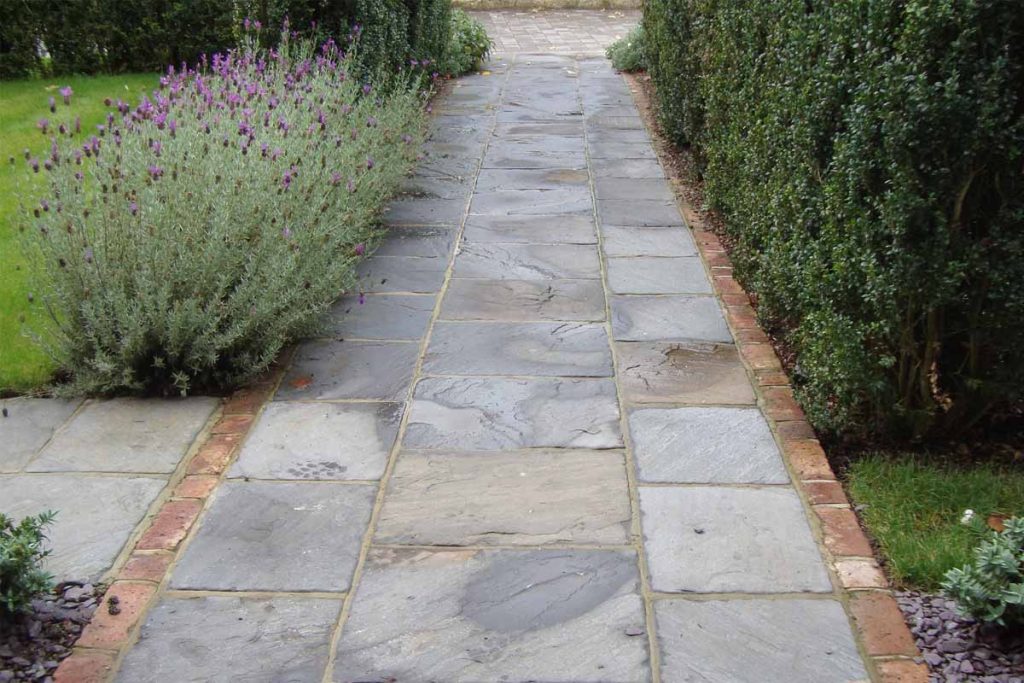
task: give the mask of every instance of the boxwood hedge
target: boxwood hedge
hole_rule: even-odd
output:
[[[883,434],[900,437],[948,436],[978,424],[1023,399],[1024,365],[1024,17],[1019,0],[648,0],[644,14],[648,61],[665,130],[677,143],[691,146],[704,176],[709,200],[724,213],[728,234],[734,239],[737,276],[758,297],[761,320],[779,332],[796,352],[797,391],[814,424],[825,431]]]

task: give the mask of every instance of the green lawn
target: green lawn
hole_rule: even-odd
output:
[[[977,538],[969,527],[960,523],[965,510],[970,509],[983,520],[990,514],[1024,516],[1024,468],[1018,465],[973,464],[969,467],[960,467],[938,456],[873,454],[855,461],[848,473],[849,491],[854,503],[866,506],[860,514],[886,557],[891,577],[898,586],[935,590],[948,569],[962,565],[972,560]]]
[[[72,121],[76,115],[81,117],[83,135],[93,134],[96,124],[103,122],[107,111],[102,100],[107,97],[134,102],[156,85],[157,76],[152,74],[126,74],[117,76],[77,76],[40,80],[0,81],[0,245],[0,393],[8,391],[25,391],[45,383],[54,370],[49,359],[24,332],[26,325],[23,319],[31,325],[28,303],[29,283],[16,230],[18,205],[31,202],[33,189],[40,187],[39,178],[31,179],[22,154],[26,148],[41,159],[49,148],[49,138],[42,135],[36,125],[39,119],[46,118],[54,122]],[[70,108],[63,105],[58,89],[69,84],[74,92]],[[50,114],[47,100],[52,94],[58,102],[57,114]],[[16,160],[13,166],[7,160],[13,156]]]

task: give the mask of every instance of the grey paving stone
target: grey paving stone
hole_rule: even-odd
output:
[[[588,215],[563,215],[561,216],[470,216],[467,220],[463,237],[465,242],[504,243],[533,243],[597,244],[597,238],[593,217]]]
[[[498,190],[513,190],[536,189],[544,190],[566,188],[584,188],[588,198],[590,189],[586,189],[589,181],[589,172],[584,169],[483,169],[477,179],[476,192],[486,192]]]
[[[518,379],[490,378],[430,378],[420,381],[415,390],[403,444],[407,448],[481,450],[503,450],[538,447],[577,448],[619,448],[622,444],[614,383],[604,379],[568,379],[556,378]]]
[[[524,123],[497,123],[494,129],[494,135],[495,139],[528,135],[549,135],[569,137],[582,137],[585,129],[580,121],[560,122],[546,123],[542,122]]]
[[[451,228],[424,227],[412,228],[392,227],[387,232],[385,238],[375,251],[374,256],[404,256],[442,259],[447,260],[451,254],[456,235],[456,230]]]
[[[595,189],[597,197],[602,200],[647,200],[661,202],[673,202],[676,198],[665,179],[600,178],[595,181]],[[630,131],[616,131],[616,134]]]
[[[582,115],[578,103],[564,101],[557,105],[547,108],[542,108],[535,105],[527,106],[505,105],[497,111],[496,120],[500,123],[515,123],[546,122],[551,123],[555,122],[578,121],[582,120]]]
[[[3,513],[18,519],[50,510],[58,512],[55,522],[47,533],[52,554],[46,558],[44,565],[59,580],[97,580],[109,569],[136,526],[143,518],[151,504],[166,484],[165,478],[82,475],[76,474],[0,475],[0,499]]]
[[[673,295],[669,296],[611,296],[613,337],[619,341],[681,341],[692,340],[732,343],[732,338],[716,300],[708,296]]]
[[[373,549],[370,555],[337,650],[334,680],[347,682],[390,679],[401,681],[562,681],[616,683],[650,680],[643,611],[635,558],[632,553],[582,550],[464,550],[425,552],[413,549]]]
[[[379,479],[383,473],[398,430],[403,410],[402,403],[367,403],[345,404],[314,402],[273,402],[266,407],[245,443],[228,476],[261,479],[368,480]]]
[[[591,158],[617,159],[650,159],[654,160],[657,158],[649,142],[630,142],[614,140],[588,140]]]
[[[429,374],[486,375],[602,376],[612,376],[612,360],[604,325],[584,323],[504,323],[440,322],[435,325],[423,365],[423,372]]]
[[[448,263],[447,259],[433,258],[375,256],[360,263],[356,270],[361,290],[368,293],[391,292],[420,293],[434,293],[439,291],[443,282]]]
[[[798,496],[790,487],[750,488],[703,487],[641,487],[639,491],[644,539],[653,590],[663,592],[748,592],[753,593],[830,592],[832,588]]]
[[[586,119],[586,126],[588,130],[644,130],[644,125],[637,112],[620,116],[600,115],[588,115]]]
[[[442,199],[461,202],[463,208],[464,208],[472,191],[472,177],[413,175],[403,180],[399,191],[408,199]]]
[[[610,257],[645,256],[678,257],[695,256],[699,253],[688,229],[675,227],[627,227],[606,225],[601,228],[603,247],[606,255]]]
[[[754,404],[755,398],[749,378],[734,345],[696,342],[617,342],[616,346],[619,366],[619,386],[626,400],[635,403],[743,404]]]
[[[656,159],[592,159],[590,166],[596,179],[609,178],[634,178],[665,179],[665,173]],[[619,224],[605,218],[604,222],[608,224]]]
[[[509,148],[500,151],[488,149],[483,161],[483,168],[506,169],[585,169],[587,164],[584,152],[554,152],[523,147],[519,149]]]
[[[165,597],[148,614],[137,643],[129,652],[116,678],[125,683],[164,683],[168,681],[280,681],[316,683],[322,680],[329,656],[331,632],[341,608],[341,600],[316,598],[203,596],[199,597]]]
[[[633,439],[639,479],[644,482],[786,484],[789,478],[767,423],[758,408],[706,407],[682,407],[678,408],[645,408],[632,410],[629,414],[630,433]]]
[[[622,451],[531,450],[507,452],[440,453],[409,451],[400,453],[377,525],[375,543],[452,546],[470,545],[537,545],[553,543],[594,544],[628,544],[632,518]]]
[[[592,105],[586,108],[586,112],[587,117],[596,116],[620,117],[629,116],[636,113],[636,107],[632,103],[620,104],[611,103],[606,105]]]
[[[588,187],[541,190],[504,190],[474,193],[469,213],[476,215],[541,215],[593,214],[593,201]]]
[[[436,295],[417,295],[390,294],[386,295],[370,295],[362,298],[355,296],[342,297],[331,309],[329,316],[329,328],[332,334],[343,338],[394,340],[418,340],[424,335],[435,307]]]
[[[472,180],[479,166],[479,156],[454,156],[442,154],[429,154],[419,163],[415,175],[427,177],[439,177]]]
[[[451,320],[485,320],[510,322],[525,321],[601,321],[605,319],[604,291],[599,280],[551,280],[541,281],[453,279],[442,303],[441,318]]]
[[[591,142],[614,142],[641,143],[650,144],[650,137],[645,129],[614,129],[590,126],[587,129],[587,139]],[[652,185],[666,186],[665,181],[651,180]],[[623,198],[642,198],[630,196]],[[659,197],[645,197],[648,198],[661,198]]]
[[[55,430],[63,424],[80,404],[79,400],[48,399],[40,398],[16,398],[0,401],[5,412],[0,418],[0,425],[4,447],[0,451],[0,472],[14,472],[24,467],[39,450],[49,441]]]
[[[465,211],[465,203],[464,199],[424,198],[414,198],[399,198],[390,202],[385,210],[384,219],[390,225],[456,225],[460,223]]]
[[[684,226],[683,220],[675,203],[649,200],[598,200],[597,204],[599,216],[602,224],[625,226]]]
[[[851,634],[848,620],[842,606],[833,600],[809,599],[753,600],[659,600],[654,603],[663,681],[756,681],[760,683],[844,683],[869,679]]]
[[[609,290],[618,294],[695,294],[712,293],[710,282],[701,260],[697,257],[660,257],[643,256],[610,258],[606,261]]]
[[[304,342],[299,346],[289,370],[275,396],[275,400],[300,399],[364,399],[386,401],[404,400],[412,377],[419,349],[419,344],[407,342],[340,341],[326,340]]]
[[[546,244],[504,244],[470,243],[463,246],[455,262],[453,276],[457,278],[482,278],[515,280],[596,279],[601,277],[600,262],[597,249],[593,245]]]
[[[488,146],[488,151],[503,155],[525,152],[576,153],[582,154],[585,150],[585,146],[582,136],[565,136],[557,135],[530,135],[493,137]]]
[[[89,402],[50,441],[37,457],[26,469],[35,472],[81,471],[151,473],[168,473],[173,471],[217,406],[218,400],[211,398],[196,397],[185,399],[139,399],[123,398]]]
[[[197,533],[174,569],[170,581],[172,588],[241,591],[343,591],[348,590],[376,494],[376,486],[313,482],[276,482],[235,480],[226,482],[219,487]]]

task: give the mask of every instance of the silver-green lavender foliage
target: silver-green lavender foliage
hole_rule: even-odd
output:
[[[1005,522],[1003,531],[990,533],[975,551],[975,564],[949,570],[942,585],[945,594],[956,601],[962,612],[984,621],[1006,626],[1024,625],[1024,518],[1013,518]]]
[[[133,109],[121,101],[95,135],[82,137],[71,124],[57,129],[50,155],[43,163],[51,192],[36,208],[25,232],[48,324],[37,336],[69,375],[68,393],[149,392],[178,393],[239,385],[264,371],[286,344],[313,329],[330,302],[357,284],[353,269],[371,242],[382,207],[416,160],[425,129],[424,99],[414,74],[398,74],[390,84],[357,82],[353,59],[334,45],[289,44],[286,39],[277,52],[247,49],[217,57],[197,70],[167,72],[158,91]],[[41,121],[44,132],[56,125]]]

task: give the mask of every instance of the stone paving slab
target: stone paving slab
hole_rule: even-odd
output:
[[[205,596],[164,598],[150,613],[142,628],[139,641],[126,658],[116,680],[126,683],[164,683],[168,681],[280,681],[316,683],[322,680],[330,652],[331,631],[341,609],[341,600],[293,597],[256,598],[249,597]]]
[[[312,482],[247,482],[235,480],[224,483],[214,495],[212,506],[195,537],[185,550],[171,577],[171,587],[179,589],[237,591],[346,591],[349,586],[376,493],[376,486]]]
[[[597,177],[606,178],[647,179],[664,179],[664,172],[657,160],[651,159],[593,159],[591,163],[591,169]],[[630,225],[630,222],[622,223],[613,220],[615,213],[601,215],[604,224],[617,225]],[[649,223],[653,225],[678,225],[677,219],[667,223]],[[663,213],[668,209],[658,209]],[[642,125],[638,118],[637,120],[638,125]],[[613,212],[616,207],[609,207]],[[606,116],[615,116],[611,114]]]
[[[622,447],[622,438],[619,427],[619,413],[614,386],[609,380],[558,378],[518,379],[494,378],[429,378],[421,381],[415,389],[403,445],[407,448],[420,449],[501,450],[539,447],[608,449]]]
[[[464,245],[452,273],[457,278],[483,278],[525,281],[530,280],[585,279],[599,279],[601,275],[600,261],[596,247],[586,245],[495,244],[478,243]]]
[[[452,251],[456,235],[454,228],[422,227],[411,228],[407,227],[391,227],[386,234],[386,238],[375,251],[375,256],[402,256],[443,259],[447,261]]]
[[[589,200],[589,173],[584,169],[483,169],[478,177],[476,188],[478,192],[484,192],[502,190],[550,190],[568,188],[580,188]]]
[[[298,347],[292,364],[275,396],[276,400],[315,399],[356,399],[386,401],[404,400],[411,381],[419,349],[417,344],[406,342],[347,341],[324,340],[305,342]]]
[[[685,341],[690,340],[732,343],[732,337],[716,300],[708,296],[673,295],[669,296],[611,296],[612,324],[614,339],[621,341]]]
[[[266,407],[245,443],[236,462],[227,476],[260,479],[375,480],[382,475],[396,437],[403,410],[402,403],[374,403],[342,404],[315,402],[275,402]]]
[[[606,262],[610,292],[621,294],[712,294],[712,289],[703,265],[699,257],[682,257],[674,258],[645,256],[609,258]]]
[[[384,219],[391,225],[457,225],[466,209],[464,203],[442,198],[433,199],[415,198],[394,199],[385,210]]]
[[[386,293],[390,292],[413,293],[435,293],[439,291],[444,280],[448,260],[442,258],[388,257],[381,256],[369,258],[358,266],[356,273],[359,278],[359,286],[362,291],[368,293]]]
[[[689,231],[671,227],[629,227],[604,225],[601,229],[603,248],[607,257],[653,256],[660,257],[686,257],[697,256],[697,248]]]
[[[430,552],[412,549],[372,549],[337,650],[334,680],[348,682],[377,680],[466,682],[495,681],[564,681],[613,683],[650,680],[646,641],[644,615],[633,553],[583,550],[463,550]]]
[[[441,308],[441,319],[453,320],[528,321],[601,321],[605,319],[604,292],[598,280],[547,280],[541,281],[505,280],[478,280],[456,279],[451,282]]]
[[[71,416],[82,401],[72,400],[33,398],[17,398],[11,400],[1,401],[5,412],[0,419],[4,444],[4,448],[0,452],[0,472],[15,472],[23,468],[50,439],[55,431]]]
[[[104,472],[169,473],[174,470],[217,406],[216,399],[195,397],[186,399],[138,399],[122,398],[89,402],[60,430],[26,470],[35,472],[85,471]]]
[[[635,10],[600,11],[594,10],[560,10],[538,11],[525,9],[518,11],[483,11],[470,13],[486,26],[489,36],[495,41],[495,53],[535,52],[603,55],[604,51],[612,42],[625,35],[640,20],[640,14]]]
[[[331,308],[329,329],[332,334],[343,338],[371,340],[417,340],[422,338],[432,317],[437,297],[433,295],[393,295],[350,296],[343,297]]]
[[[755,397],[750,381],[734,345],[691,342],[617,342],[616,348],[619,364],[619,388],[626,401],[633,403],[730,404],[754,404]]]
[[[711,593],[745,592],[750,593],[830,592],[832,588],[798,496],[791,488],[661,487],[639,486],[639,492],[644,536],[652,589],[662,592]]]
[[[844,683],[869,680],[851,635],[846,615],[839,603],[832,600],[789,599],[781,600],[751,599],[723,601],[658,600],[654,606],[661,652],[662,678],[666,681],[756,681],[766,683]]]
[[[678,207],[672,202],[649,200],[599,200],[597,201],[598,213],[603,224],[627,226],[684,226]],[[631,160],[615,159],[619,163]]]
[[[674,202],[674,194],[665,179],[657,179],[603,178],[595,181],[595,193],[599,200],[642,200],[662,202]],[[606,133],[609,138],[616,139],[635,131],[626,131],[616,130]],[[588,136],[592,141],[596,137],[605,137],[599,133],[592,133]],[[642,130],[635,133],[646,135]]]
[[[631,514],[623,456],[621,451],[578,451],[561,449],[501,452],[440,453],[411,451],[400,453],[378,522],[375,543],[454,546],[470,545],[539,545],[563,542],[577,544],[626,544],[630,538]]]
[[[593,216],[580,215],[539,216],[468,216],[463,238],[465,244],[477,243],[574,244],[597,244],[597,236]]]
[[[507,375],[605,377],[613,375],[612,358],[604,325],[585,323],[472,323],[439,322],[435,325],[423,365],[423,372],[427,374],[458,375]]]
[[[593,212],[591,196],[588,187],[579,188],[498,190],[487,192],[478,191],[474,196],[469,213],[476,215],[552,215],[575,214],[589,215]]]

